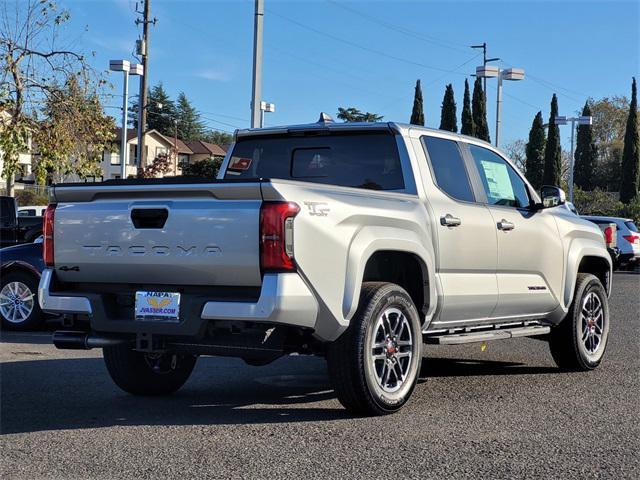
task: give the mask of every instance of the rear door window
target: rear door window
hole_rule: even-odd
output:
[[[426,136],[422,137],[423,143],[426,148],[437,186],[443,191],[455,199],[469,202],[473,202],[475,198],[473,194],[463,158],[457,142],[442,138]]]
[[[225,179],[238,178],[268,178],[293,179],[319,183],[378,190],[401,190],[405,188],[401,164],[395,138],[392,134],[384,132],[337,134],[315,136],[268,136],[239,139],[234,148],[225,175]]]

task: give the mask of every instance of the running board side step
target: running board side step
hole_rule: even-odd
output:
[[[549,326],[537,325],[533,326],[526,326],[522,327],[497,329],[448,334],[437,334],[435,335],[423,334],[423,342],[427,344],[441,344],[450,345],[471,343],[530,336],[544,335],[549,333],[551,329]]]

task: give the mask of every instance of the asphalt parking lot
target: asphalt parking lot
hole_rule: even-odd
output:
[[[316,478],[413,478],[472,477],[640,478],[640,275],[636,273],[616,273],[611,305],[612,327],[605,363],[595,372],[568,374],[558,372],[543,340],[519,339],[490,343],[483,353],[478,345],[428,348],[418,386],[409,405],[398,414],[381,418],[350,418],[334,398],[322,359],[289,356],[266,367],[251,367],[236,359],[201,358],[190,381],[176,396],[165,398],[136,398],[120,392],[109,379],[99,350],[84,352],[56,351],[49,343],[49,333],[3,333],[0,348],[1,401],[0,406],[0,478],[66,478]]]

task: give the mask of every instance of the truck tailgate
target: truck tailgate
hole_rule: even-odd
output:
[[[54,246],[56,274],[60,280],[68,282],[142,283],[147,284],[244,286],[259,286],[261,282],[259,254],[259,219],[262,199],[260,182],[183,183],[136,183],[126,184],[122,183],[67,186],[56,186],[53,193],[57,206],[55,213]]]

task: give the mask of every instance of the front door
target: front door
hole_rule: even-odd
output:
[[[499,296],[493,317],[505,317],[531,315],[548,313],[558,306],[559,301],[556,297],[561,288],[563,267],[563,249],[553,214],[549,210],[533,211],[529,209],[530,199],[525,182],[514,168],[504,159],[489,149],[474,145],[469,145],[469,150],[486,195],[487,206],[492,216],[494,229],[497,234],[497,266],[496,270]]]
[[[428,156],[428,166],[432,171],[425,176],[425,187],[435,223],[434,228],[437,240],[437,277],[440,283],[439,312],[431,323],[432,328],[451,328],[474,323],[478,320],[488,320],[496,305],[498,292],[495,272],[497,257],[497,237],[491,214],[486,205],[477,202],[469,178],[467,167],[458,143],[449,139],[425,135],[421,142]]]

